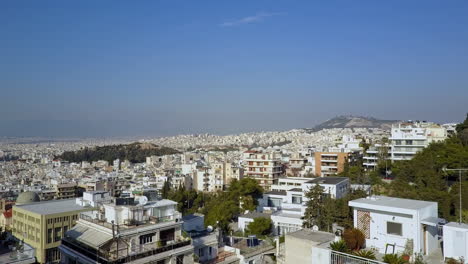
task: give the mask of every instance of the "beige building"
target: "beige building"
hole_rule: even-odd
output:
[[[12,209],[10,209],[5,211],[4,211],[0,213],[0,228],[2,231],[9,230],[10,230],[12,222]]]
[[[56,193],[55,195],[55,199],[66,199],[75,198],[76,196],[77,188],[77,184],[75,183],[65,183],[63,184],[59,184],[55,185],[55,189]]]
[[[38,195],[33,192],[26,192],[19,195],[17,203],[13,208],[13,234],[17,239],[22,240],[36,249],[36,258],[39,263],[58,263],[60,260],[60,254],[58,247],[65,232],[72,228],[75,224],[78,218],[78,214],[89,209],[76,204],[75,199],[54,200],[41,202]]]
[[[266,153],[255,151],[245,151],[244,154],[244,176],[249,177],[255,179],[264,190],[269,191],[271,187],[275,180],[283,176],[283,171],[279,154],[277,153]]]
[[[224,185],[229,185],[231,181],[235,179],[238,180],[242,179],[244,175],[244,169],[239,165],[233,163],[227,162],[225,162],[224,165]]]
[[[327,257],[330,253],[328,251],[329,244],[334,240],[335,236],[330,233],[318,231],[313,231],[309,229],[302,229],[295,232],[290,233],[286,234],[285,239],[284,255],[285,264],[312,263],[331,263]],[[324,255],[326,256],[320,259],[320,255]],[[327,250],[321,250],[321,248],[325,248]]]

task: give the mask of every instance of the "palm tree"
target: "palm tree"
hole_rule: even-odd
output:
[[[337,241],[330,243],[330,248],[335,251],[345,253],[349,252],[347,245],[344,240],[340,240],[338,241]]]

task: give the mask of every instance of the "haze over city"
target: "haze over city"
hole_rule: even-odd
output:
[[[194,133],[212,133],[223,134],[267,130],[281,130],[310,127],[338,115],[361,115],[394,120],[429,120],[441,123],[462,121],[467,108],[468,88],[468,30],[468,1],[362,1],[358,4],[353,1],[222,1],[3,1],[0,6],[0,88],[1,92],[0,123],[0,136],[101,137],[146,135],[155,136]]]
[[[325,1],[243,0],[231,1],[121,0],[38,1],[0,0],[0,264],[369,264],[468,264],[468,0]]]

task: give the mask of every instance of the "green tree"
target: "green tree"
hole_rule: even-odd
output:
[[[203,194],[205,198],[204,198],[203,203],[205,205],[201,211],[205,214],[205,225],[217,225],[225,231],[229,231],[229,223],[242,212],[246,210],[254,211],[256,207],[258,198],[262,197],[263,190],[254,179],[248,178],[243,178],[245,179],[232,181],[229,188],[224,192],[219,192],[212,194]],[[242,208],[240,208],[241,200],[243,204]]]
[[[263,217],[258,217],[253,219],[255,220],[247,225],[246,233],[250,235],[251,234],[259,236],[265,236],[270,234],[272,229],[272,223],[271,219]]]
[[[456,130],[458,134],[459,133],[466,129],[468,129],[468,114],[467,112],[465,120],[461,123],[456,126]]]
[[[161,190],[161,195],[163,199],[167,199],[169,197],[169,193],[171,189],[170,181],[166,180],[163,185],[162,192]]]
[[[323,209],[322,198],[324,188],[317,184],[310,189],[304,194],[307,199],[306,208],[304,215],[304,224],[303,222],[304,227],[310,228],[315,225],[319,227],[324,224],[320,221],[319,217],[321,214]]]

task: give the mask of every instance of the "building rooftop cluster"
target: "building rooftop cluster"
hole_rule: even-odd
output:
[[[428,122],[404,122],[392,126],[390,131],[375,128],[362,128],[326,129],[314,132],[302,129],[279,132],[264,132],[222,136],[210,135],[185,135],[170,137],[137,139],[140,141],[177,149],[181,153],[161,156],[148,156],[144,162],[132,163],[127,160],[71,162],[54,158],[59,154],[88,147],[131,143],[136,139],[99,140],[47,141],[39,139],[0,139],[0,194],[1,208],[0,223],[4,229],[12,228],[14,236],[35,249],[36,258],[41,264],[48,260],[55,262],[62,257],[89,263],[96,258],[101,263],[144,263],[171,259],[172,263],[186,263],[194,252],[204,264],[222,257],[221,263],[250,263],[272,254],[280,256],[278,244],[275,248],[271,241],[221,234],[216,228],[204,226],[204,216],[198,214],[183,216],[177,211],[177,202],[159,198],[163,188],[168,184],[174,189],[182,186],[186,189],[204,192],[224,191],[232,181],[247,178],[255,179],[265,191],[259,200],[257,211],[239,215],[237,228],[243,232],[256,217],[271,218],[274,236],[290,235],[291,244],[313,239],[317,245],[325,244],[333,235],[308,231],[302,232],[307,201],[306,192],[317,185],[323,187],[323,194],[334,199],[344,197],[350,190],[358,188],[369,192],[370,186],[351,184],[349,178],[336,176],[347,166],[363,162],[364,168],[373,169],[378,161],[408,160],[432,142],[443,140],[453,133],[453,125],[439,125]],[[389,224],[392,231],[410,237],[398,223],[429,231],[426,248],[420,243],[417,249],[430,251],[437,247],[434,227],[438,227],[437,204],[424,201],[413,201],[395,198],[370,196],[353,201],[348,205],[355,209],[355,224],[369,232],[369,245],[380,246],[373,238],[383,234],[373,232],[374,223],[367,223],[365,216],[372,215],[383,221],[393,213],[396,224]],[[394,247],[401,246],[402,240],[392,240]],[[449,234],[454,230],[461,227],[447,225]],[[7,208],[6,203],[15,204],[13,210]],[[410,217],[418,222],[406,221]],[[378,227],[387,223],[379,222]]]

